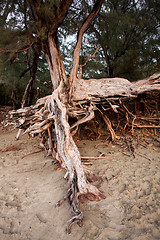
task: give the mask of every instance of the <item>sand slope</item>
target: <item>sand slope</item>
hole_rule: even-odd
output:
[[[124,155],[129,154],[123,147],[111,145],[108,146],[108,142],[83,140],[77,142],[82,155],[85,156],[98,156],[103,152],[107,157],[107,159],[93,160],[93,166],[86,166],[92,170],[100,177],[98,181],[94,183],[97,186],[105,193],[106,199],[99,202],[87,202],[80,205],[80,209],[84,212],[84,219],[82,228],[76,225],[72,226],[72,232],[69,236],[65,230],[68,220],[72,215],[70,207],[67,201],[60,208],[55,208],[54,204],[64,196],[67,190],[67,182],[63,177],[66,171],[62,170],[56,170],[50,157],[45,157],[43,152],[39,152],[23,157],[28,154],[39,150],[39,143],[38,138],[30,139],[26,136],[21,137],[19,141],[15,140],[16,132],[6,132],[1,130],[0,135],[0,149],[3,150],[10,146],[19,146],[19,150],[11,151],[0,151],[0,240],[55,240],[59,239],[72,240],[118,240],[122,239],[135,240],[149,240],[160,239],[160,143],[151,139],[140,139],[141,144],[136,151],[136,157]]]

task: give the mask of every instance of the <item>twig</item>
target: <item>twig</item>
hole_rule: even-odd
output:
[[[81,159],[83,160],[87,159],[91,160],[102,159],[108,159],[108,157],[86,157],[88,156],[84,157],[82,155]]]
[[[79,66],[79,70],[78,79],[81,79],[82,77],[82,68],[87,65],[88,61],[93,58],[95,57],[95,55],[97,52],[101,47],[100,45],[95,51],[94,54],[87,59],[84,64],[80,65]]]
[[[93,165],[93,163],[88,161],[87,162],[83,162],[82,160],[82,165]]]
[[[159,140],[153,136],[151,135],[148,136],[150,137],[155,141],[159,143],[160,143],[160,140]]]
[[[18,173],[22,173],[31,172],[37,170],[36,168],[34,169],[23,169],[16,172]]]
[[[160,128],[160,125],[139,125],[134,123],[134,126],[138,128]]]
[[[80,65],[80,67],[82,67],[86,66],[86,65],[90,59],[94,58],[96,53],[97,53],[97,51],[102,47],[100,46],[98,47],[97,47],[93,55],[88,58],[85,62],[84,64]]]
[[[31,48],[31,47],[35,42],[36,41],[32,41],[29,45],[25,46],[23,47],[25,48],[21,48],[16,50],[12,50],[0,48],[0,53],[18,53],[23,52]]]
[[[30,155],[41,152],[42,150],[43,149],[39,149],[39,150],[29,153],[21,157],[21,159],[22,159]]]
[[[141,154],[137,153],[135,154],[140,155],[138,156],[142,157],[150,161],[151,161],[151,159]]]
[[[140,119],[146,121],[159,121],[160,119],[160,118],[156,117],[150,118],[151,117],[146,118],[148,117],[137,117],[137,119]]]
[[[109,180],[109,181],[115,179],[121,175],[121,173],[116,174],[118,175],[112,176]]]
[[[140,145],[145,148],[147,148],[147,146],[139,142],[139,146]]]
[[[122,151],[122,155],[123,154],[127,156],[130,157],[132,156]]]

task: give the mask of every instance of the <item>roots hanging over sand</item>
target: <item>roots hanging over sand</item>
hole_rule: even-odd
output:
[[[11,127],[20,129],[17,135],[18,140],[21,129],[25,129],[23,134],[27,133],[32,136],[39,135],[40,139],[40,146],[46,151],[47,155],[52,155],[53,159],[57,161],[66,171],[65,177],[68,177],[68,191],[65,197],[56,204],[59,206],[68,198],[74,214],[68,223],[68,232],[71,232],[71,226],[76,223],[82,226],[83,214],[78,207],[79,202],[83,202],[85,198],[91,200],[97,201],[105,198],[102,192],[89,182],[81,161],[80,153],[71,135],[75,134],[79,126],[89,121],[95,117],[95,112],[99,112],[111,136],[113,142],[117,139],[117,131],[120,126],[124,130],[129,129],[133,135],[134,128],[146,128],[159,129],[160,113],[158,102],[160,98],[160,74],[155,74],[149,78],[132,83],[125,79],[115,78],[117,79],[101,79],[97,80],[93,79],[85,81],[81,79],[76,81],[74,88],[75,90],[72,96],[72,102],[69,104],[64,104],[62,100],[62,86],[57,88],[52,95],[39,99],[35,105],[9,112],[8,116],[4,123],[6,125],[14,125]],[[72,117],[72,124],[70,128],[69,121]],[[92,181],[92,175],[90,175],[90,181]],[[143,102],[143,109],[141,106]]]

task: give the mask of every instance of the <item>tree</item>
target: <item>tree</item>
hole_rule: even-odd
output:
[[[101,12],[85,33],[83,39],[80,56],[80,65],[83,65],[83,78],[119,77],[124,77],[130,80],[134,80],[146,77],[146,76],[159,70],[159,14],[157,10],[159,5],[158,1],[132,1],[126,1],[120,0],[116,2],[113,0],[104,1]],[[32,68],[32,55],[34,57],[35,49],[41,49],[41,45],[35,35],[36,31],[28,5],[26,1],[13,1],[7,0],[1,2],[0,16],[1,22],[1,26],[0,47],[9,59],[10,63],[15,66],[18,62],[16,58],[24,53],[20,52],[24,50],[26,55],[26,60],[20,74],[15,72],[14,77],[15,87],[14,94],[8,94],[16,96],[14,103],[19,107],[22,96],[16,93],[17,83],[19,81],[19,87],[24,91],[25,85],[27,85],[26,91],[24,96],[25,98],[28,88],[28,97],[27,104],[35,101],[35,99],[32,100],[34,93],[37,91],[34,82],[34,87],[29,87],[32,79],[36,79],[36,84],[38,84],[38,78],[32,78],[27,75],[31,76],[34,71]],[[76,40],[75,35],[78,29],[79,22],[83,22],[84,17],[91,11],[92,4],[87,1],[80,3],[74,3],[69,10],[67,15],[58,29],[57,34],[66,74],[69,75],[72,64],[72,57],[74,46]],[[95,49],[101,46],[96,54],[96,58],[92,58],[87,64],[84,64],[88,58],[94,54]],[[38,60],[42,62],[43,56],[41,50]],[[46,83],[46,79],[44,75],[44,79],[45,84],[42,84],[42,89]],[[11,68],[5,64],[8,68],[8,74]],[[41,79],[43,79],[43,70],[41,73]],[[24,77],[19,80],[19,75]],[[9,42],[12,36],[12,43]],[[1,67],[2,75],[4,72]],[[29,83],[26,79],[30,78]],[[9,51],[5,53],[4,49]],[[30,46],[30,50],[26,48]],[[40,70],[39,65],[37,70]]]
[[[66,74],[59,46],[57,34],[59,27],[65,18],[73,1],[69,0],[53,1],[27,0],[30,9],[32,18],[32,34],[27,27],[26,29],[21,32],[25,34],[28,29],[29,41],[27,46],[38,42],[46,57],[49,67],[52,82],[54,91],[51,100],[49,107],[52,114],[52,118],[54,121],[57,143],[57,150],[56,159],[68,170],[70,188],[68,193],[75,216],[70,220],[69,229],[73,222],[81,222],[83,216],[77,207],[76,199],[82,195],[85,195],[91,199],[93,194],[95,200],[98,200],[104,197],[102,193],[96,188],[87,181],[81,162],[80,155],[77,146],[76,146],[70,133],[70,128],[67,119],[67,105],[72,104],[72,97],[74,93],[74,84],[77,76],[79,65],[80,50],[81,48],[83,35],[99,12],[103,1],[101,0],[97,0],[94,4],[92,9],[88,16],[85,18],[82,24],[79,28],[77,36],[77,42],[74,51],[72,69],[68,78]],[[47,134],[51,134],[51,127]],[[19,48],[16,52],[20,52]],[[27,10],[25,13],[29,13]],[[31,76],[32,79],[35,76]]]
[[[91,200],[99,200],[105,197],[96,187],[90,184],[87,178],[87,172],[84,171],[81,161],[80,154],[71,134],[68,119],[71,116],[78,119],[71,128],[75,128],[80,124],[90,120],[94,117],[94,110],[97,109],[96,105],[96,101],[100,102],[101,100],[111,96],[121,96],[131,98],[150,89],[153,90],[159,89],[159,76],[153,77],[147,80],[132,84],[127,79],[101,79],[98,81],[94,79],[88,80],[87,82],[81,79],[79,62],[80,58],[80,53],[84,34],[98,14],[101,8],[103,0],[90,1],[90,11],[79,18],[83,21],[77,28],[77,39],[73,54],[72,68],[69,74],[66,74],[59,45],[58,36],[58,32],[62,23],[66,17],[68,12],[77,7],[78,3],[67,0],[52,1],[46,0],[27,0],[30,11],[26,11],[30,16],[32,34],[29,30],[29,39],[33,43],[38,43],[45,55],[48,63],[53,87],[53,94],[37,101],[37,105],[12,112],[12,116],[22,113],[22,119],[18,125],[21,129],[24,125],[28,127],[25,132],[34,135],[39,133],[41,138],[41,146],[45,147],[45,140],[47,137],[48,147],[48,154],[51,154],[67,171],[69,186],[69,190],[63,200],[58,203],[59,206],[66,198],[69,198],[74,214],[69,223],[68,230],[69,233],[73,223],[81,224],[83,216],[82,212],[78,209],[77,202],[82,200],[85,197]],[[104,117],[114,140],[116,137],[109,120]],[[116,112],[116,105],[110,103],[112,107]],[[30,120],[26,119],[28,114]],[[91,179],[91,172],[88,173]],[[26,120],[28,121],[26,125]]]
[[[121,0],[117,1],[109,0],[104,2],[102,10],[90,28],[86,36],[88,45],[101,45],[96,61],[99,65],[98,69],[101,70],[101,75],[104,77],[124,77],[132,81],[137,79],[143,78],[157,71],[157,66],[159,63],[159,25],[160,23],[158,17],[155,12],[159,5],[158,1],[151,2],[149,1],[125,1]],[[88,72],[91,71],[88,64],[84,72]],[[89,8],[86,2],[86,9],[90,9]]]
[[[40,44],[32,35],[32,24],[30,20],[31,16],[29,10],[28,5],[26,1],[13,1],[8,0],[0,2],[0,20],[1,24],[0,28],[1,32],[0,39],[0,63],[1,61],[0,69],[1,75],[0,79],[0,83],[3,88],[3,92],[1,95],[1,104],[8,105],[12,104],[14,109],[24,105],[25,104],[29,105],[35,103],[38,97],[43,97],[46,93],[51,94],[52,90],[51,85],[48,81],[50,79],[49,74],[49,69],[46,65],[46,59],[44,58]]]

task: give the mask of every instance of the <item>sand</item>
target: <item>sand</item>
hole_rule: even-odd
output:
[[[68,240],[119,240],[124,239],[133,240],[152,240],[160,239],[160,138],[156,138],[157,140],[150,138],[139,137],[138,148],[136,148],[135,157],[123,146],[110,144],[106,141],[98,140],[76,140],[78,146],[82,156],[98,156],[105,153],[106,159],[92,160],[93,166],[86,166],[91,170],[99,177],[98,181],[94,183],[100,190],[104,192],[106,199],[96,202],[92,202],[88,201],[79,205],[84,214],[83,226],[73,225],[71,235],[66,233],[67,220],[72,216],[71,208],[67,200],[61,207],[56,208],[55,203],[63,197],[67,190],[67,182],[64,178],[65,170],[55,170],[55,166],[52,162],[51,157],[46,157],[44,152],[40,151],[38,138],[30,138],[26,135],[21,137],[19,141],[15,141],[16,131],[11,132],[7,132],[1,129],[0,134],[0,240],[59,240],[63,239]]]

